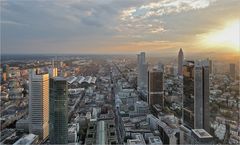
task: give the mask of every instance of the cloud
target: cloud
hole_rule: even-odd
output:
[[[13,21],[9,21],[5,20],[7,21],[0,21],[1,25],[15,25],[22,26],[26,26],[26,24],[20,23]]]
[[[140,47],[143,51],[144,47],[153,49],[154,51],[158,51],[164,48],[182,47],[188,47],[188,50],[197,49],[195,37],[212,29],[220,29],[222,22],[239,17],[239,0],[163,0],[159,1],[153,0],[97,0],[99,1],[91,0],[36,0],[32,1],[24,0],[19,1],[9,0],[1,2],[1,9],[2,49],[4,53],[32,52],[30,53],[66,52],[78,53],[108,51],[116,52],[127,49],[121,49],[121,47],[128,48],[134,51],[139,50],[133,47]],[[145,42],[149,42],[147,46]]]
[[[158,16],[167,15],[175,13],[179,13],[184,11],[188,11],[192,10],[205,8],[209,6],[210,4],[211,3],[217,1],[215,0],[163,0],[163,1],[148,3],[150,4],[143,5],[139,7],[132,7],[125,10],[122,13],[121,19],[124,20],[129,20],[134,21],[148,18],[154,16]]]
[[[206,8],[210,6],[210,4],[214,3],[216,0],[164,0],[156,2],[152,2],[138,6],[139,7],[131,7],[126,9],[122,11],[120,17],[121,21],[122,21],[120,26],[118,26],[117,30],[119,30],[123,33],[129,33],[133,35],[137,35],[141,34],[146,36],[147,37],[152,37],[148,35],[153,35],[163,33],[168,31],[172,31],[172,29],[168,29],[168,21],[163,21],[164,17],[175,17],[175,15],[180,13],[187,12],[194,10],[202,9]],[[172,20],[170,23],[174,23]]]

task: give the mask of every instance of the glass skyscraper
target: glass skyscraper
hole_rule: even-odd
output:
[[[148,72],[148,104],[151,105],[158,104],[162,106],[160,107],[164,107],[164,101],[163,84],[163,70],[158,69],[154,69]]]
[[[193,129],[204,129],[209,132],[209,79],[209,66],[208,61],[197,61],[195,62],[191,61],[187,61],[184,63],[183,70],[183,122],[186,127]]]
[[[60,77],[50,78],[50,125],[49,123],[50,129],[50,143],[53,144],[64,144],[68,143],[68,102],[67,100],[68,96],[67,92],[68,88],[67,85],[67,81],[63,78]]]
[[[138,75],[137,80],[138,90],[147,90],[148,72],[148,64],[145,59],[145,52],[141,52],[141,53],[137,55],[137,65]]]

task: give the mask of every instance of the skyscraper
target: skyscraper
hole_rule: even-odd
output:
[[[68,104],[67,100],[68,96],[67,91],[68,87],[67,86],[67,81],[63,78],[60,77],[50,78],[50,120],[49,124],[50,128],[50,143],[53,144],[64,144],[68,143]]]
[[[141,53],[137,55],[138,59],[137,65],[138,75],[137,83],[139,91],[140,90],[146,90],[147,88],[147,79],[148,79],[147,75],[148,65],[145,60],[145,52],[141,52]]]
[[[196,130],[197,129],[204,129],[208,132],[210,132],[209,127],[209,87],[209,62],[205,60],[206,61],[196,61],[195,64],[195,79],[194,81],[195,85],[194,89],[195,97],[194,105],[195,117],[195,122],[194,122]]]
[[[49,76],[50,78],[53,77],[57,77],[58,75],[58,69],[53,67],[52,67],[48,69]]]
[[[4,64],[2,68],[2,79],[3,81],[7,81],[7,80],[9,76],[9,65],[8,64]]]
[[[182,48],[180,48],[178,55],[178,75],[182,75],[183,67],[184,54],[183,53]]]
[[[164,100],[163,83],[163,69],[162,67],[158,67],[158,68],[152,70],[148,72],[148,103],[149,105],[160,104],[163,108],[164,106]]]
[[[49,123],[48,125],[49,119],[49,75],[47,74],[42,74],[35,70],[31,70],[29,74],[29,83],[30,81],[29,88],[30,93],[29,98],[29,132],[34,134],[39,135],[39,138],[44,140],[49,134]]]
[[[204,129],[209,132],[209,101],[209,66],[208,61],[196,61],[195,63],[192,61],[186,61],[183,67],[183,122],[188,128],[195,129]]]
[[[209,59],[208,62],[209,60],[209,74],[212,74],[213,72],[213,61]]]
[[[229,71],[230,75],[234,80],[235,78],[236,73],[235,70],[236,72],[235,64],[231,63],[229,66]]]

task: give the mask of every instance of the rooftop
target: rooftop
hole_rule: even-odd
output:
[[[22,144],[29,145],[33,143],[38,136],[33,134],[29,134],[21,138],[16,142],[12,145],[18,145]]]
[[[150,137],[149,138],[149,143],[151,144],[155,143],[153,144],[160,144],[158,145],[163,144],[159,136],[152,136]]]
[[[192,129],[192,132],[196,135],[198,136],[196,137],[203,138],[212,138],[212,137],[208,132],[203,129]]]

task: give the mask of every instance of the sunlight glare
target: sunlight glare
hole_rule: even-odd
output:
[[[211,46],[220,47],[231,48],[237,51],[239,51],[240,47],[240,20],[238,20],[226,25],[223,29],[219,31],[215,31],[213,32],[207,33],[203,39],[203,43],[205,43],[207,45],[213,47]]]

